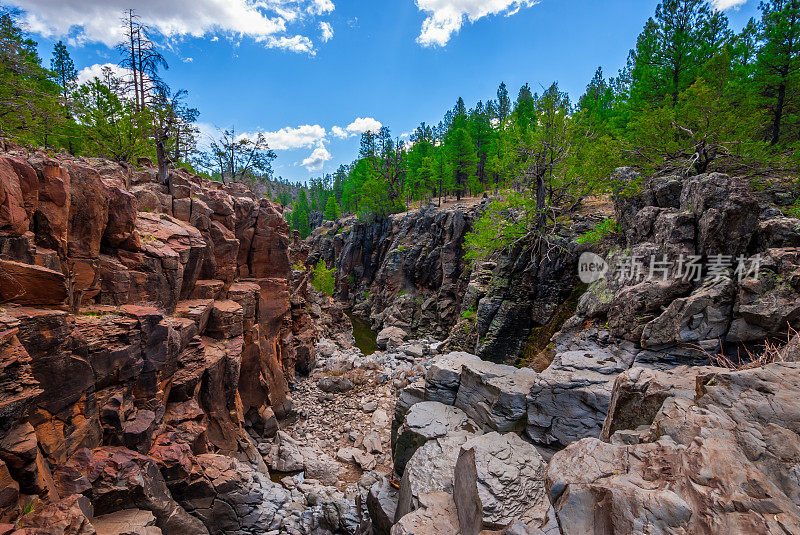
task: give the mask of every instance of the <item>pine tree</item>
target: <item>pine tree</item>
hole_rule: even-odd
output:
[[[324,215],[326,220],[333,221],[337,220],[339,218],[341,210],[334,197],[330,196],[327,201]]]
[[[469,133],[464,128],[459,128],[454,131],[448,143],[450,161],[452,162],[455,185],[455,191],[458,201],[465,192],[470,179],[476,175],[478,159],[474,143]]]
[[[310,230],[308,212],[306,211],[301,211],[298,218],[298,230],[300,234],[302,239],[304,239],[310,235]]]
[[[511,103],[506,85],[503,81],[499,87],[497,93],[497,117],[502,123],[508,118],[511,111]]]
[[[797,113],[796,105],[798,85],[798,78],[800,74],[800,0],[768,0],[761,3],[762,17],[759,36],[763,45],[757,55],[755,79],[762,89],[763,105],[770,113],[771,119],[768,131],[768,139],[772,145],[776,145],[781,139],[787,112]]]
[[[65,105],[69,94],[75,86],[77,77],[77,71],[66,47],[61,40],[54,45],[53,55],[51,62],[51,69],[55,75],[56,81],[62,90],[62,98]]]

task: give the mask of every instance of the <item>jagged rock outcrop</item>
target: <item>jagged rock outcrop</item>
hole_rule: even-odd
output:
[[[646,181],[641,191],[633,195],[618,193],[614,198],[616,217],[628,248],[612,250],[607,259],[611,267],[607,276],[592,284],[579,301],[576,313],[552,340],[553,363],[536,378],[528,398],[528,434],[537,444],[563,447],[584,437],[599,437],[611,402],[611,391],[617,376],[635,365],[667,370],[679,365],[708,363],[708,355],[726,351],[735,359],[751,350],[742,343],[762,343],[771,337],[787,339],[787,332],[798,327],[800,320],[800,290],[793,278],[800,265],[796,247],[762,248],[774,236],[786,234],[775,230],[779,223],[759,224],[759,204],[746,179],[711,173],[688,178],[662,177]],[[615,176],[620,185],[639,178],[631,169],[619,169]],[[759,227],[774,229],[760,233]]]
[[[371,223],[362,222],[353,217],[326,224],[316,230],[309,239],[310,251],[307,262],[314,265],[321,260],[337,270],[337,297],[349,303],[354,312],[368,319],[376,331],[393,327],[409,335],[428,334],[442,339],[449,337],[448,349],[469,351],[486,360],[512,364],[519,360],[526,347],[532,329],[546,325],[552,320],[559,306],[574,290],[577,284],[577,259],[582,247],[574,243],[575,232],[591,229],[591,222],[563,230],[565,235],[552,236],[553,250],[547,262],[539,262],[529,248],[519,247],[496,254],[474,266],[464,259],[465,248],[464,239],[486,205],[465,203],[439,208],[431,205]]]
[[[337,296],[351,304],[356,312],[370,319],[374,327],[394,327],[420,334],[444,335],[455,322],[466,283],[463,276],[467,267],[463,255],[463,240],[475,216],[475,210],[461,207],[438,210],[432,206],[420,210],[391,216],[387,219],[372,223],[362,222],[354,217],[327,224],[317,229],[309,240],[311,248],[307,262],[314,265],[321,260],[337,270]]]
[[[205,181],[182,170],[170,171],[168,184],[158,183],[154,171],[95,159],[49,156],[21,150],[0,155],[0,440],[0,478],[3,486],[2,521],[15,521],[32,495],[78,527],[76,533],[94,533],[92,515],[98,515],[98,526],[130,524],[135,533],[260,533],[264,526],[281,526],[282,518],[274,514],[285,500],[269,500],[261,494],[275,488],[252,437],[270,436],[277,431],[276,418],[292,412],[289,388],[297,370],[306,374],[313,366],[317,333],[308,313],[307,279],[290,270],[290,233],[278,206],[243,187]],[[95,508],[81,520],[63,500],[76,496],[87,496]],[[154,515],[155,526],[139,514],[119,519],[128,508]],[[25,521],[37,522],[46,509]]]
[[[683,395],[681,371],[660,377],[661,381],[676,380],[676,395],[665,399],[641,440],[603,442],[589,438],[574,443],[555,455],[547,470],[547,487],[564,535],[594,533],[612,526],[619,532],[688,533],[792,533],[800,530],[800,513],[796,501],[798,486],[796,479],[789,476],[798,461],[799,446],[797,412],[794,407],[800,386],[800,369],[795,362],[736,372],[715,370],[697,374],[697,392],[692,396]],[[620,434],[630,427],[611,416],[607,426]],[[620,383],[617,398],[629,397],[630,388]]]

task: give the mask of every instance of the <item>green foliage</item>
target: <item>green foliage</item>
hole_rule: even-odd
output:
[[[465,239],[465,259],[474,263],[479,262],[495,251],[504,249],[527,236],[534,223],[535,213],[535,201],[522,194],[516,193],[503,200],[497,199],[492,201],[468,234]]]
[[[787,216],[800,219],[800,200],[796,200],[795,203],[785,209],[784,211]]]
[[[328,269],[326,263],[321,260],[313,267],[312,274],[312,284],[315,289],[329,296],[333,296],[335,289],[335,278],[336,268]]]
[[[326,220],[333,221],[337,220],[341,214],[341,209],[336,201],[335,196],[329,196],[326,203],[324,216]]]
[[[464,320],[473,321],[475,320],[477,316],[477,312],[474,306],[469,308],[469,309],[462,312],[461,317]]]
[[[613,218],[608,218],[595,226],[594,229],[578,237],[576,241],[580,244],[591,245],[597,244],[604,240],[605,238],[618,232],[619,230],[616,222]]]

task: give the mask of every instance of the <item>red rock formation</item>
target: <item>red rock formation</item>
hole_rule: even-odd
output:
[[[18,519],[29,495],[37,494],[48,508],[27,522],[36,529],[45,517],[82,526],[82,517],[91,518],[71,497],[81,494],[91,498],[96,514],[110,514],[125,508],[150,510],[165,533],[203,533],[203,527],[175,503],[163,480],[179,492],[183,483],[203,475],[193,456],[211,453],[229,455],[258,468],[264,465],[245,427],[257,434],[275,433],[276,419],[292,411],[289,389],[297,365],[303,373],[313,364],[316,331],[305,310],[306,279],[293,280],[289,254],[289,231],[279,207],[238,185],[212,184],[178,169],[170,174],[169,185],[159,185],[152,170],[139,171],[102,160],[47,156],[20,151],[0,157],[0,523]]]

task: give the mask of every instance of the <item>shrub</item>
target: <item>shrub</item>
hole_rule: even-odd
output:
[[[619,229],[614,219],[609,218],[603,221],[594,227],[594,229],[578,237],[576,241],[580,244],[591,245],[599,243],[608,236],[617,233]]]
[[[335,268],[328,269],[326,264],[322,259],[313,267],[312,284],[315,289],[329,296],[333,296],[335,289]]]
[[[787,216],[800,219],[800,200],[798,200],[792,205],[787,207],[784,211]]]

